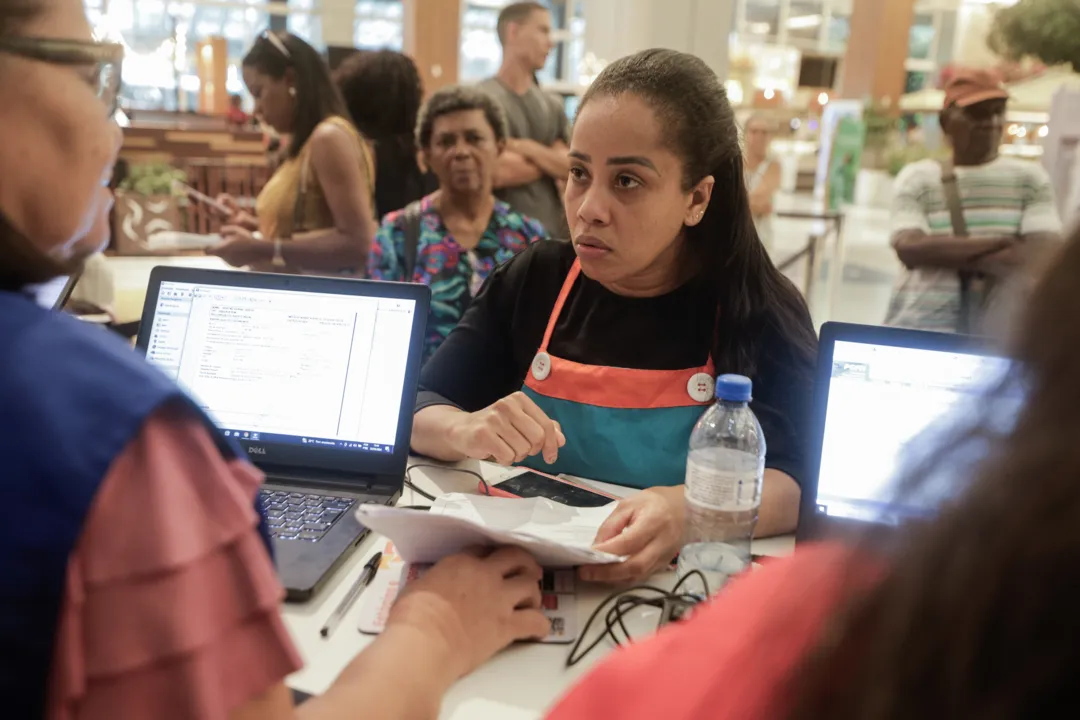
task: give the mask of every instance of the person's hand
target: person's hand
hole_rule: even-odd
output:
[[[994,277],[1004,277],[1012,274],[1025,263],[1026,257],[1022,241],[1016,240],[1011,242],[1003,248],[981,258],[977,265],[981,272]]]
[[[206,250],[206,254],[219,257],[227,263],[235,267],[242,267],[262,261],[268,261],[272,256],[272,247],[270,243],[255,239],[252,232],[240,226],[228,225],[222,228],[220,232],[223,242]]]
[[[684,536],[685,514],[684,487],[651,488],[621,500],[607,520],[599,528],[594,544],[595,550],[628,557],[626,561],[617,564],[584,566],[579,569],[579,577],[586,581],[618,584],[641,582],[667,566],[679,551]]]
[[[451,443],[458,452],[469,458],[483,460],[492,459],[500,465],[511,465],[532,456],[542,453],[545,461],[550,464],[557,460],[559,448],[565,446],[566,440],[558,423],[550,419],[527,395],[519,391],[498,401],[489,407],[474,413],[464,413],[451,429]]]
[[[237,200],[227,193],[218,194],[216,201],[228,209],[228,213],[223,214],[214,208],[214,214],[224,221],[227,226],[238,226],[254,233],[258,228],[258,222],[255,216],[244,210],[240,206]]]
[[[502,548],[486,556],[480,551],[451,556],[439,562],[419,579],[408,584],[391,609],[386,627],[410,626],[445,649],[447,661],[454,663],[454,678],[462,677],[478,667],[498,652],[515,641],[542,638],[550,632],[550,623],[540,609],[542,569],[528,553],[518,548]]]

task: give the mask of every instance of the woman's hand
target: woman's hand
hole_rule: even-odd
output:
[[[453,664],[454,678],[465,676],[513,641],[542,638],[548,634],[551,626],[541,610],[541,568],[529,554],[518,548],[502,548],[486,556],[481,552],[458,554],[440,561],[419,579],[408,584],[390,612],[386,628],[406,626],[417,630],[444,650],[446,661]]]
[[[216,198],[217,202],[226,207],[229,212],[223,214],[215,209],[215,214],[226,223],[226,226],[238,226],[249,231],[254,232],[258,230],[259,225],[256,217],[241,208],[238,202],[230,195],[226,193],[222,193]]]
[[[223,242],[206,250],[206,254],[219,257],[229,264],[235,267],[242,267],[263,261],[269,261],[272,257],[272,244],[255,238],[252,232],[243,227],[232,225],[225,225],[220,232]]]
[[[622,556],[629,556],[627,560],[619,564],[586,566],[579,569],[579,576],[586,581],[618,584],[642,582],[668,565],[680,549],[684,534],[685,519],[684,486],[648,489],[619,501],[614,511],[599,529],[594,545],[596,550]]]
[[[489,407],[475,413],[462,413],[454,422],[450,429],[450,440],[455,450],[466,457],[481,460],[491,459],[502,465],[511,465],[532,456],[542,453],[545,461],[550,464],[557,460],[559,448],[563,447],[566,441],[559,424],[549,418],[527,395],[520,391],[499,400]]]

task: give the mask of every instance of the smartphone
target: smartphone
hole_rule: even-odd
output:
[[[551,475],[530,470],[490,485],[491,494],[496,496],[525,498],[544,497],[563,504],[575,507],[599,507],[614,502],[617,498],[594,489]],[[480,492],[485,492],[481,485]]]
[[[233,212],[229,207],[209,196],[182,182],[176,181],[176,186],[192,199],[208,206],[224,216],[230,216]]]

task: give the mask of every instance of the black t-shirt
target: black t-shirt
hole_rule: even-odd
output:
[[[521,388],[540,345],[554,304],[575,258],[573,247],[567,242],[549,241],[535,244],[493,272],[459,323],[422,371],[416,411],[431,405],[450,404],[474,413]],[[565,304],[548,348],[553,356],[585,364],[652,370],[679,370],[704,366],[708,359],[717,314],[711,290],[692,281],[665,295],[646,298],[621,297],[581,273]],[[783,471],[799,481],[803,478],[813,377],[813,359],[797,349],[790,340],[766,329],[759,342],[752,408],[761,423],[767,446],[766,466]],[[729,370],[718,366],[719,375]]]

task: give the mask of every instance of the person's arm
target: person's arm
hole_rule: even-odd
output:
[[[371,243],[377,227],[373,214],[370,185],[360,166],[361,148],[357,147],[355,139],[343,129],[326,123],[312,134],[310,157],[311,168],[321,186],[333,219],[334,227],[296,234],[288,242],[281,245],[282,256],[288,266],[328,272],[338,272],[344,269],[365,268]],[[246,228],[226,225],[220,232],[225,242],[208,250],[208,254],[220,257],[231,265],[238,266],[271,262],[275,243],[256,240]]]
[[[535,164],[519,153],[508,149],[502,152],[499,156],[494,170],[493,185],[495,189],[511,188],[532,183],[544,177],[544,172]]]
[[[773,199],[781,184],[781,170],[779,162],[770,162],[769,166],[755,189],[750,195],[749,201],[753,216],[770,215],[773,210]]]
[[[755,537],[760,538],[786,534],[794,532],[798,523],[799,507],[801,499],[801,488],[794,478],[783,471],[767,467],[764,473],[761,502],[758,519],[754,533]]]
[[[551,626],[540,610],[540,566],[522,549],[507,548],[490,553],[461,554],[444,559],[419,579],[409,584],[392,608],[386,629],[346,667],[325,694],[311,698],[294,711],[289,690],[281,683],[230,715],[230,720],[353,720],[361,707],[363,717],[378,720],[434,720],[438,715],[442,697],[454,682],[514,641],[544,637]]]
[[[1015,237],[961,237],[930,235],[920,229],[908,229],[900,231],[893,235],[891,242],[901,262],[909,269],[924,268],[941,268],[945,269],[979,271],[980,263],[996,253],[1012,249],[1020,244],[1020,239]]]
[[[1048,174],[1041,166],[1033,164],[1024,168],[1032,175],[1026,182],[1024,208],[1020,224],[1021,244],[1023,251],[1022,263],[1026,275],[1033,279],[1040,277],[1063,244],[1063,226],[1053,196],[1053,192]]]
[[[529,297],[528,268],[535,255],[528,249],[493,272],[454,329],[423,368],[413,424],[412,451],[441,461],[456,461],[469,457],[480,459],[493,458],[505,465],[542,452],[553,459],[564,442],[560,428],[520,391],[528,365],[519,363],[515,357],[514,342],[524,334],[533,348],[541,343],[544,325],[529,326],[514,318],[522,296]]]
[[[570,168],[570,163],[568,155],[569,149],[565,142],[557,139],[550,148],[530,139],[510,139],[507,146],[508,150],[519,154],[535,165],[545,174],[553,179],[565,181],[568,176]]]

